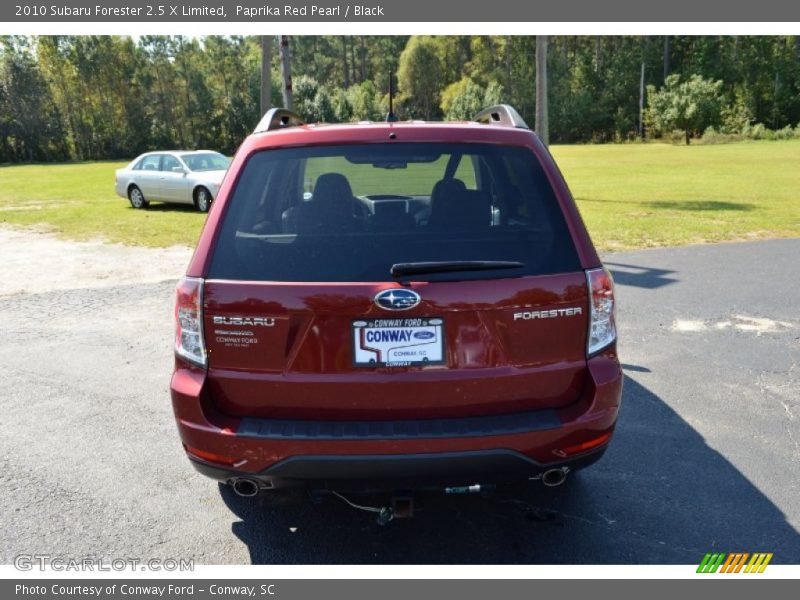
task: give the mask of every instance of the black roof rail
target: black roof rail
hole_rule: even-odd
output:
[[[488,107],[480,111],[472,120],[479,123],[494,125],[495,124],[510,127],[530,129],[519,113],[511,106],[507,104],[501,104]]]
[[[296,127],[306,125],[305,121],[297,114],[285,108],[273,108],[267,111],[252,133],[257,133],[292,127]]]

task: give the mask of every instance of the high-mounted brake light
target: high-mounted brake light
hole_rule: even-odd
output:
[[[590,315],[587,348],[587,355],[591,356],[596,354],[610,345],[616,340],[615,311],[613,280],[610,273],[603,268],[588,270],[586,273],[588,286],[590,291]]]
[[[185,277],[178,284],[176,292],[175,318],[176,324],[175,350],[176,355],[195,365],[202,367],[206,367],[206,352],[204,344],[202,325],[203,279],[197,278]]]

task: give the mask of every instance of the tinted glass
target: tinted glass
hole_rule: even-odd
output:
[[[163,159],[161,163],[161,171],[171,171],[176,167],[180,168],[181,166],[179,161],[174,157],[170,155],[164,155]]]
[[[137,170],[155,171],[159,169],[161,159],[161,155],[150,155],[145,157],[139,162],[135,168]]]
[[[183,154],[181,157],[191,171],[200,171],[223,170],[227,169],[230,161],[224,156],[218,153],[206,152],[201,153]]]
[[[484,144],[390,144],[266,150],[252,156],[245,166],[228,205],[209,272],[211,278],[284,281],[391,281],[390,268],[396,263],[431,261],[517,261],[525,264],[519,269],[413,275],[414,280],[486,279],[573,271],[581,268],[555,195],[535,155],[526,148]]]

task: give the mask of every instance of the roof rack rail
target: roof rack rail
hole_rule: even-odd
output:
[[[273,108],[267,111],[252,133],[257,133],[292,127],[296,127],[306,125],[305,121],[297,114],[285,108]]]
[[[530,129],[519,113],[511,106],[507,104],[501,104],[488,107],[482,110],[473,117],[473,121],[480,123],[527,129]]]

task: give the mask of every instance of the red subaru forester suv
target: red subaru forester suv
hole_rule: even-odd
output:
[[[273,108],[238,150],[211,210],[191,264],[177,288],[175,355],[171,394],[182,444],[197,471],[231,485],[240,496],[295,486],[337,492],[364,490],[477,490],[484,485],[533,479],[557,486],[574,470],[600,458],[612,437],[621,399],[622,375],[616,351],[613,283],[595,250],[564,181],[549,152],[512,107],[501,105],[484,110],[471,122],[449,123],[411,122],[307,125],[289,111]]]

